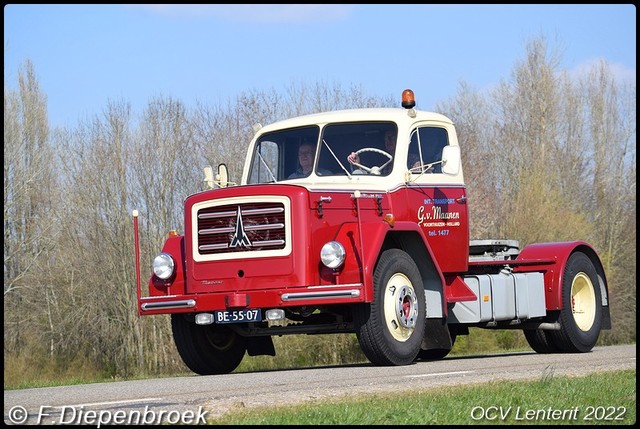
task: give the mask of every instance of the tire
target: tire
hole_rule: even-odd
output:
[[[206,325],[198,325],[191,321],[183,314],[172,314],[171,319],[173,338],[178,351],[183,361],[189,369],[198,374],[203,375],[223,374],[232,372],[239,365],[243,358],[246,350],[246,339],[225,326],[216,324]]]
[[[391,249],[383,252],[375,269],[373,281],[374,291],[373,302],[358,306],[354,314],[354,319],[358,341],[366,357],[375,365],[390,366],[406,365],[414,361],[420,349],[425,327],[426,309],[425,295],[421,276],[415,263],[407,253],[398,249]]]
[[[560,330],[556,331],[549,331],[548,335],[552,341],[562,352],[577,353],[590,352],[598,340],[602,324],[602,298],[597,275],[594,265],[584,253],[578,252],[571,255],[567,262],[562,281],[562,307],[559,318]]]
[[[446,348],[438,349],[428,349],[430,350],[420,349],[420,350],[417,356],[417,359],[426,361],[443,359],[445,357],[449,354],[453,347],[456,339],[456,334],[451,333],[451,348],[447,349]]]
[[[523,332],[526,339],[531,348],[536,352],[540,354],[544,354],[557,353],[562,350],[555,344],[550,336],[550,331],[540,330],[541,329],[530,330],[532,329],[526,330],[526,328]]]

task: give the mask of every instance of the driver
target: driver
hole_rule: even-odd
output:
[[[395,152],[396,145],[397,139],[397,131],[394,129],[390,129],[385,132],[384,141],[385,148],[388,154],[394,156]],[[349,164],[360,163],[359,156],[353,151],[347,158]],[[382,171],[383,176],[387,174],[391,171],[392,165],[390,162]],[[361,172],[360,168],[357,170]]]

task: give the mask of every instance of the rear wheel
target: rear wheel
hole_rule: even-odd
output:
[[[561,351],[561,349],[553,343],[553,340],[550,336],[550,331],[537,329],[535,330],[523,330],[525,338],[532,349],[536,352],[542,354],[556,353]]]
[[[595,268],[591,260],[584,253],[578,252],[571,255],[567,262],[563,276],[562,291],[562,306],[559,319],[561,329],[557,331],[549,331],[548,335],[557,346],[564,352],[588,352],[595,346],[601,330],[602,322],[602,304],[601,293]]]
[[[372,363],[378,365],[405,365],[414,361],[419,351],[425,327],[426,308],[424,291],[421,276],[415,263],[407,253],[398,249],[389,249],[382,254],[374,272],[374,297],[372,303],[359,306],[355,313],[356,333],[363,352]]]
[[[246,350],[246,338],[239,335],[226,326],[214,324],[208,325],[197,325],[184,314],[172,314],[171,317],[173,337],[178,351],[184,363],[194,372],[201,375],[223,374],[231,372],[239,365],[243,358]]]

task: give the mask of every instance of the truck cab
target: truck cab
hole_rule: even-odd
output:
[[[389,109],[360,109],[309,115],[281,122],[262,128],[250,145],[242,177],[241,185],[277,183],[301,186],[308,190],[310,207],[323,211],[325,223],[331,221],[330,215],[340,207],[353,208],[353,195],[357,190],[363,198],[373,200],[360,202],[365,209],[380,207],[378,217],[392,216],[396,222],[410,224],[423,234],[437,256],[442,270],[450,272],[466,272],[469,240],[466,198],[457,137],[453,123],[442,115],[410,109]],[[313,167],[309,172],[300,178],[299,148],[314,148]],[[348,159],[353,152],[359,159],[357,165],[351,164]],[[347,220],[340,217],[332,220],[339,223]],[[387,142],[390,135],[394,138],[392,143]]]

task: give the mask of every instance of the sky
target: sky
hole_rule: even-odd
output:
[[[152,98],[172,97],[193,108],[198,102],[210,106],[225,105],[246,91],[284,91],[289,85],[325,83],[361,87],[367,96],[399,98],[404,88],[414,90],[418,109],[435,111],[436,103],[455,97],[460,81],[486,92],[502,81],[509,80],[516,63],[525,59],[527,42],[542,36],[561,59],[560,68],[576,76],[603,59],[620,80],[636,82],[636,7],[630,4],[518,4],[506,5],[346,4],[278,4],[268,5],[166,4],[144,5],[110,4],[9,4],[4,6],[4,60],[5,88],[16,89],[19,71],[30,59],[42,91],[46,95],[50,126],[75,127],[78,123],[101,115],[111,101],[129,101],[134,114],[141,114]]]

